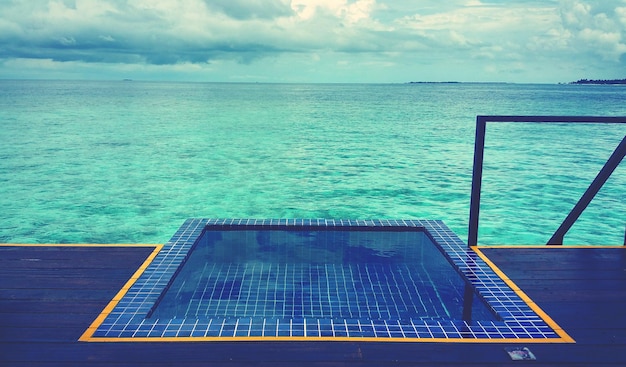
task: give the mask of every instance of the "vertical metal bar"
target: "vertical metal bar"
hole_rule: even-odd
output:
[[[476,123],[476,131],[474,155],[470,209],[468,235],[468,246],[477,246],[480,204],[484,150],[486,125],[486,117],[482,116],[477,116]]]
[[[547,245],[562,245],[564,236],[569,230],[601,188],[608,179],[617,166],[618,166],[626,154],[626,137],[625,135],[621,142],[612,154],[591,184],[580,199],[548,242]]]
[[[472,318],[472,308],[474,293],[472,286],[466,281],[464,289],[463,307],[462,314],[462,320],[465,321],[470,322]]]

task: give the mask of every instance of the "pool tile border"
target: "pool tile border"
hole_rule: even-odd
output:
[[[185,221],[168,242],[156,250],[81,337],[81,341],[115,342],[120,341],[241,341],[265,340],[336,341],[346,340],[408,342],[501,342],[566,343],[575,341],[563,330],[476,248],[470,248],[440,220],[343,220],[321,219],[219,219],[193,218]],[[257,227],[349,227],[353,228],[388,227],[399,229],[420,228],[429,234],[458,271],[466,278],[502,321],[412,320],[408,323],[389,324],[383,320],[364,323],[359,320],[345,320],[338,322],[323,319],[298,321],[281,319],[251,318],[230,318],[203,320],[191,319],[157,320],[146,317],[176,273],[179,266],[189,255],[191,248],[206,226],[236,226],[242,229]]]

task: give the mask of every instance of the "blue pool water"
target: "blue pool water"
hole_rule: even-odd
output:
[[[0,243],[165,243],[186,217],[235,218],[441,218],[464,239],[467,232],[475,120],[478,114],[605,115],[626,115],[626,89],[622,86],[499,84],[243,84],[0,80]],[[626,126],[494,125],[488,126],[479,240],[484,244],[543,244],[547,241],[626,132]],[[626,168],[622,163],[565,239],[566,244],[622,244],[624,234]]]
[[[249,318],[260,317],[287,320],[303,320],[334,319],[337,323],[346,319],[404,321],[413,319],[460,320],[463,316],[465,282],[424,231],[394,230],[365,231],[357,229],[331,230],[324,228],[307,228],[248,230],[206,230],[150,317],[157,318]],[[495,316],[477,296],[473,301],[472,317],[481,320],[494,320]]]

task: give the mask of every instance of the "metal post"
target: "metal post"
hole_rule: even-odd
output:
[[[625,135],[621,142],[612,154],[591,184],[580,199],[548,242],[547,245],[562,245],[564,236],[583,212],[590,202],[608,179],[617,166],[618,166],[626,154],[626,137]],[[625,236],[625,245],[626,243],[626,234]]]
[[[468,246],[477,246],[479,218],[482,177],[484,150],[485,141],[486,121],[485,116],[477,116],[476,123],[476,131],[473,168],[471,197],[469,218],[468,239]]]
[[[472,318],[472,308],[474,293],[472,286],[466,282],[464,289],[463,307],[462,314],[462,320],[465,321],[470,322]]]

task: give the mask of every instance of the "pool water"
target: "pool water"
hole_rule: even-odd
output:
[[[294,228],[290,229],[230,230],[206,230],[196,243],[189,257],[152,313],[152,318],[277,318],[284,322],[325,319],[342,320],[346,319],[404,321],[415,319],[448,320],[462,318],[463,312],[465,282],[425,232],[418,230],[398,230],[366,231]],[[494,320],[495,316],[477,296],[471,304],[473,317],[482,320]]]

